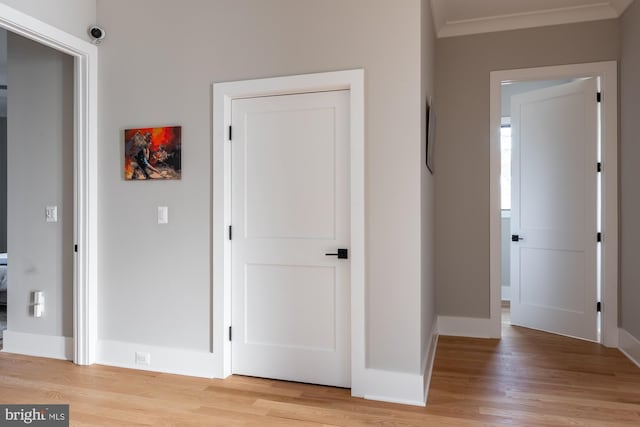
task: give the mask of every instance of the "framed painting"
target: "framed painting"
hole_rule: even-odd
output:
[[[168,127],[143,128],[125,129],[124,134],[124,172],[125,180],[181,180],[181,126]]]

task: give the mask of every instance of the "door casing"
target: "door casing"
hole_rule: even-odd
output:
[[[231,122],[231,103],[232,99],[338,90],[350,90],[350,187],[351,259],[350,283],[351,291],[351,384],[353,396],[364,396],[366,387],[365,380],[366,371],[365,358],[365,225],[364,182],[365,163],[364,152],[364,69],[342,71],[219,83],[213,84],[213,219],[212,226],[213,236],[212,351],[215,356],[215,376],[221,379],[231,375],[231,345],[228,334],[231,323],[231,248],[227,233],[228,227],[231,223],[231,153],[229,135],[229,126]]]
[[[6,5],[0,2],[0,27],[19,35],[74,57],[74,241],[77,246],[74,259],[73,305],[74,309],[74,362],[83,366],[95,363],[97,355],[98,316],[97,277],[98,260],[97,255],[98,236],[97,219],[97,174],[98,156],[97,131],[98,51],[96,46]],[[71,252],[75,248],[67,248]]]
[[[601,127],[602,195],[601,199],[602,219],[602,251],[601,288],[602,304],[601,343],[609,347],[618,347],[618,168],[618,153],[617,149],[618,125],[617,62],[612,61],[499,71],[491,72],[490,77],[490,275],[490,306],[489,337],[501,338],[501,234],[500,167],[501,84],[507,82],[520,82],[536,80],[554,80],[585,77],[599,77],[601,81],[602,102]]]

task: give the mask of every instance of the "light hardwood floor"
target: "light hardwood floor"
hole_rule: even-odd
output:
[[[100,366],[80,367],[67,362],[0,353],[0,403],[71,403],[71,426],[219,426],[241,425],[262,426],[480,426],[503,425],[552,426],[640,426],[640,370],[616,350],[595,344],[505,325],[502,341],[446,337],[440,337],[427,409],[351,398],[348,390],[235,376],[225,380],[210,380]]]

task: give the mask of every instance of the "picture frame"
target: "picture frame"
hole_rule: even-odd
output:
[[[425,119],[426,123],[425,135],[426,153],[425,159],[427,168],[432,175],[434,174],[434,157],[435,135],[435,128],[436,122],[435,111],[433,105],[433,101],[431,101],[431,106],[429,100],[427,98],[426,105],[426,115]]]
[[[124,130],[124,177],[126,181],[145,180],[180,180],[182,172],[181,168],[182,130],[181,126],[167,126],[163,127],[134,128]]]

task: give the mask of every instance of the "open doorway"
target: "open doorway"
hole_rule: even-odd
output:
[[[74,74],[73,85],[74,100],[72,112],[73,126],[74,216],[73,225],[74,236],[73,301],[73,340],[45,335],[23,333],[17,336],[15,352],[47,357],[69,358],[70,353],[76,364],[90,364],[95,362],[97,347],[97,207],[97,88],[98,84],[97,65],[97,47],[0,2],[0,27],[72,57]],[[6,334],[4,339],[6,347]]]
[[[72,344],[73,335],[74,201],[74,64],[71,56],[6,30],[0,28],[0,78],[0,94],[4,93],[0,105],[0,202],[0,328],[3,350],[18,353],[24,352],[24,335],[46,335]],[[73,360],[72,345],[65,345],[59,354],[45,354]]]
[[[540,313],[563,314],[553,320],[558,324],[571,324],[576,330],[582,327],[579,315],[587,316],[590,334],[584,338],[617,347],[617,66],[615,62],[596,63],[491,72],[491,218],[490,227],[491,249],[491,319],[494,336],[500,337],[504,311],[504,321],[523,324],[522,318],[514,320],[514,305],[524,301],[529,315],[538,309],[538,320],[543,326],[533,328],[554,332],[550,320],[554,316]],[[544,135],[545,126],[523,122],[509,114],[505,97],[512,103],[518,98],[520,112],[547,120],[560,130],[558,135]],[[519,163],[505,164],[510,147],[513,152],[511,156],[524,164],[522,170],[526,172],[522,182],[512,182],[512,190],[508,191],[509,169],[517,169]],[[590,135],[589,147],[581,152],[571,151],[584,145],[580,137],[571,139],[566,122],[582,123],[585,135]],[[514,285],[514,273],[528,280],[525,298]],[[526,200],[514,200],[514,188],[528,195]],[[596,335],[599,316],[602,320],[602,336]],[[512,171],[512,180],[520,179],[522,172]],[[545,239],[557,246],[545,248],[542,243]],[[559,331],[566,335],[582,337],[579,333]],[[576,242],[583,244],[583,248],[572,246]],[[565,201],[575,203],[568,208]],[[509,135],[513,141],[509,147]]]
[[[500,147],[500,164],[501,168],[500,183],[501,241],[502,245],[501,260],[502,279],[501,286],[501,316],[503,325],[511,325],[511,300],[512,292],[511,279],[514,260],[512,256],[512,246],[517,250],[521,250],[519,242],[512,242],[512,236],[517,233],[512,226],[512,200],[514,196],[519,198],[515,201],[520,205],[522,185],[516,192],[512,185],[513,180],[521,184],[520,178],[514,180],[512,176],[513,148],[512,127],[514,114],[520,115],[520,111],[512,111],[517,106],[512,104],[512,99],[519,99],[524,94],[544,94],[546,89],[561,87],[577,80],[575,79],[561,79],[559,80],[542,80],[511,82],[502,82],[501,87]],[[536,174],[558,174],[551,170],[533,169],[533,178],[539,181],[543,181],[543,177]],[[545,191],[542,198],[537,200],[538,204],[544,205],[550,202],[544,199],[544,195],[550,192]],[[552,93],[550,98],[552,103],[556,95]],[[522,127],[522,121],[518,119],[518,124]],[[540,138],[541,134],[536,134],[535,138]],[[519,174],[521,167],[515,168]],[[546,100],[535,100],[540,103]],[[521,139],[516,137],[516,143]],[[516,284],[521,284],[518,279]],[[519,291],[517,296],[522,296]],[[518,239],[524,239],[521,235]]]

